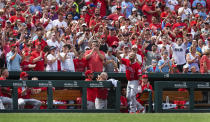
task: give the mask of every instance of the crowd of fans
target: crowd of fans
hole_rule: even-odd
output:
[[[9,71],[50,71],[85,72],[88,68],[94,72],[125,72],[126,68],[124,64],[120,64],[116,56],[119,55],[123,58],[128,58],[128,54],[133,51],[136,55],[136,60],[141,66],[143,72],[184,73],[210,73],[210,29],[209,25],[210,21],[210,17],[209,13],[210,7],[210,0],[148,0],[0,0],[0,67],[7,67]]]

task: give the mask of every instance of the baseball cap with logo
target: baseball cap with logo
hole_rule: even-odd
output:
[[[85,73],[85,77],[86,76],[93,73],[91,70],[87,70]]]
[[[146,74],[142,75],[142,78],[148,78],[148,76],[149,75]]]
[[[21,72],[20,77],[21,78],[30,76],[25,72]]]

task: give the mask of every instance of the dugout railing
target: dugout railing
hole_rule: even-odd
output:
[[[116,113],[120,112],[120,101],[121,89],[120,91],[121,85],[119,80],[117,83],[117,87],[114,87],[112,83],[113,82],[103,81],[95,81],[89,82],[73,80],[43,80],[33,81],[29,80],[25,81],[15,80],[4,80],[0,81],[0,87],[8,87],[12,88],[13,109],[14,110],[0,110],[1,113],[8,112],[85,112],[107,112]],[[24,109],[22,110],[18,109],[18,87],[47,87],[47,109],[41,109],[37,110],[31,109]],[[54,86],[56,89],[57,87],[62,88],[73,88],[78,89],[79,87],[82,91],[82,102],[81,109],[57,109],[53,108],[53,90]],[[110,101],[115,103],[115,108],[111,108],[98,110],[87,110],[87,88],[113,88],[115,93],[115,97],[114,101]]]
[[[208,90],[209,92],[210,88],[210,82],[208,81],[204,82],[200,81],[156,81],[154,84],[155,90],[155,94],[154,105],[155,111],[156,113],[167,112],[210,112],[210,105],[208,104],[201,104],[201,106],[203,105],[206,107],[204,108],[196,108],[195,99],[195,94],[193,93],[197,92],[194,90],[201,90],[199,91]],[[189,91],[189,104],[188,104],[186,109],[163,109],[163,101],[162,97],[164,89],[181,89],[179,88],[183,89],[183,88],[187,90],[188,93]]]

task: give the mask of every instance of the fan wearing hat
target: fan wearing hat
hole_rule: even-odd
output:
[[[58,57],[56,55],[56,47],[52,46],[50,48],[50,53],[47,57],[47,62],[46,71],[50,71],[54,72],[58,71]]]
[[[10,45],[11,52],[10,50],[9,54],[8,52],[6,56],[7,63],[7,67],[9,71],[20,71],[21,69],[20,68],[20,64],[22,60],[22,56],[18,54],[18,48],[16,44],[14,43]]]
[[[28,52],[22,51],[22,53],[24,56],[24,58],[22,62],[21,61],[21,65],[22,71],[27,71],[34,70],[32,69],[36,67],[36,64],[32,64],[34,63],[30,62],[30,58],[31,56],[30,52]]]
[[[130,105],[130,113],[134,113],[140,108],[137,108],[137,104],[138,104],[136,99],[136,95],[138,90],[138,88],[140,77],[142,73],[140,65],[137,63],[135,59],[136,59],[136,54],[132,52],[128,55],[129,59],[121,58],[121,57],[118,52],[117,55],[116,53],[118,60],[119,58],[120,63],[125,65],[126,69],[126,77],[128,81],[127,88],[127,96],[128,102],[132,103]]]
[[[32,51],[30,59],[30,62],[34,63],[32,64],[36,64],[36,65],[34,69],[34,71],[44,71],[45,67],[45,64],[47,60],[47,55],[48,53],[43,52],[42,47],[42,45],[37,45],[36,44],[35,49],[36,50]]]
[[[146,69],[145,69],[147,73],[149,73],[160,72],[160,70],[158,66],[157,65],[158,63],[156,59],[152,59],[152,64],[151,65],[146,67]]]
[[[95,104],[96,94],[95,91],[96,93],[96,88],[87,88],[87,109],[95,109]],[[87,70],[85,73],[85,77],[86,77],[85,81],[90,82],[93,80],[94,74],[91,70]]]
[[[104,66],[105,70],[103,71],[108,72],[113,72],[118,71],[117,66],[118,68],[117,63],[117,59],[114,55],[113,57],[113,48],[111,47],[109,47],[107,53],[106,55],[105,53],[105,59],[106,57]]]
[[[121,13],[121,6],[117,6],[116,9],[116,11],[108,16],[107,18],[115,21],[119,19],[118,18],[121,16],[125,16]]]
[[[41,92],[41,91],[36,89],[25,87],[19,87],[18,90],[18,99],[19,97],[18,101],[19,109],[24,109],[25,105],[32,105],[33,107],[33,109],[39,109],[42,103],[41,102],[41,101],[31,98],[30,97],[31,94],[37,94]],[[24,80],[28,80],[29,75],[25,72],[21,72],[20,75],[20,80],[26,82],[28,82]]]

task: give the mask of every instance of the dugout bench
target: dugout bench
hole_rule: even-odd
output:
[[[90,82],[82,81],[60,80],[61,81],[55,80],[46,81],[40,80],[36,81],[26,80],[28,81],[12,80],[1,80],[0,82],[0,86],[3,87],[12,87],[12,88],[13,110],[0,110],[1,113],[8,112],[81,112],[85,113],[90,112],[108,112],[115,113],[120,112],[120,93],[121,93],[120,89],[121,85],[119,80],[117,83],[117,87],[114,87],[111,82],[103,81],[94,81]],[[115,93],[115,101],[111,101],[115,104],[115,108],[111,108],[98,110],[87,110],[87,88],[113,88]],[[43,92],[40,93],[42,94],[32,95],[33,98],[36,98],[40,100],[47,100],[47,109],[37,110],[31,109],[27,109],[19,110],[18,107],[18,95],[17,91],[18,87],[47,87],[47,91]],[[54,109],[54,108],[53,99],[64,100],[74,100],[78,97],[82,97],[82,104],[80,105],[75,105],[77,106],[81,106],[81,109]],[[67,89],[72,88],[74,89],[68,90],[53,90],[54,87],[59,88],[65,88]],[[76,104],[66,104],[66,106],[71,106]],[[79,92],[78,89],[82,89]],[[61,104],[59,105],[63,106],[65,105]],[[72,90],[75,89],[77,90]]]

